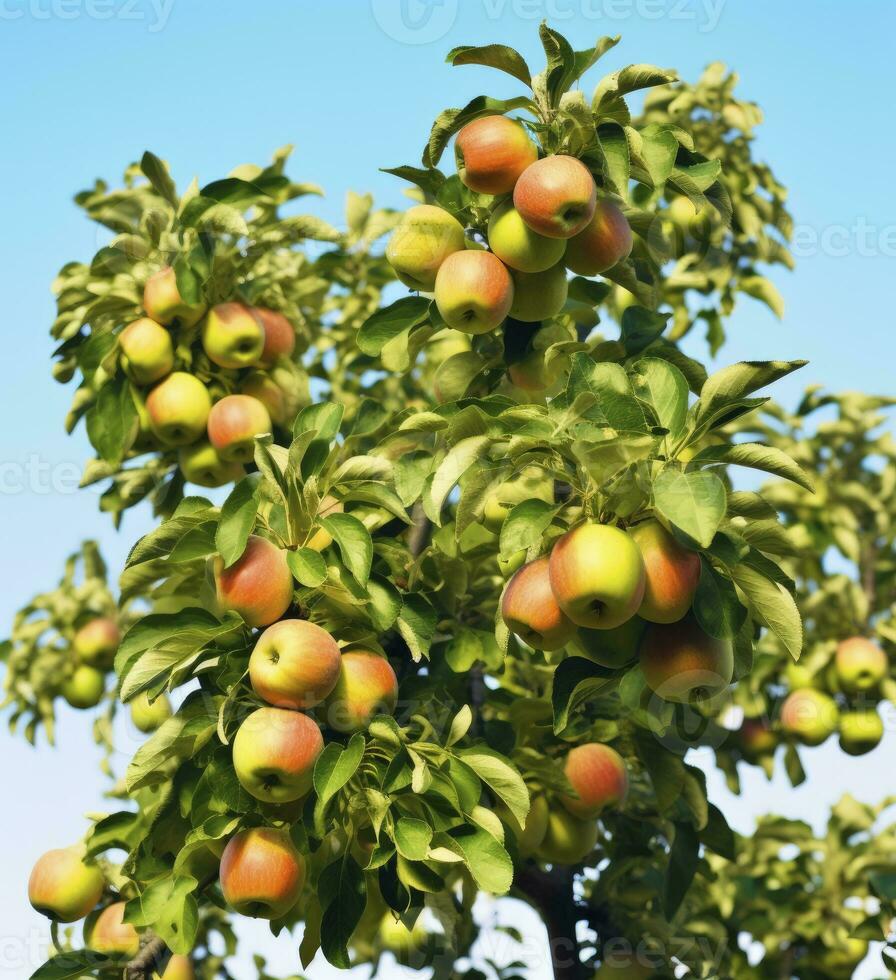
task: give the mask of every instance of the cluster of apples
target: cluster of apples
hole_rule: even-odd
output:
[[[250,307],[238,302],[223,302],[208,309],[185,302],[179,292],[174,269],[168,266],[150,277],[145,286],[143,304],[146,315],[127,325],[118,336],[121,366],[136,387],[147,390],[140,414],[142,444],[154,437],[162,446],[179,449],[179,465],[186,479],[199,486],[214,487],[234,482],[244,474],[243,465],[253,458],[255,436],[272,431],[273,425],[288,422],[287,396],[268,371],[280,357],[289,357],[294,351],[296,339],[293,327],[283,313],[260,307]],[[189,331],[197,327],[206,358],[217,367],[236,373],[233,384],[238,390],[213,401],[212,392],[196,375],[176,368],[176,346],[171,327]]]
[[[85,858],[83,846],[74,846],[51,850],[42,855],[35,864],[30,876],[28,887],[29,901],[36,911],[59,923],[73,923],[90,915],[101,901],[105,890],[105,878],[101,869]],[[124,922],[125,901],[115,901],[103,907],[85,930],[85,944],[91,950],[111,957],[132,958],[140,949],[140,936],[132,924]],[[194,980],[195,974],[190,957],[174,954],[170,958],[159,980]]]
[[[606,271],[631,254],[632,231],[621,209],[608,197],[599,198],[592,172],[577,158],[560,154],[539,157],[539,151],[521,124],[498,114],[474,120],[462,128],[455,139],[458,177],[469,190],[494,197],[485,234],[489,250],[467,244],[464,227],[449,211],[435,205],[419,205],[408,210],[394,232],[385,252],[398,278],[412,289],[433,294],[439,313],[448,326],[471,335],[495,330],[506,318],[535,323],[558,314],[566,303],[568,288],[567,270],[589,277]]]
[[[550,553],[520,567],[510,580],[503,595],[501,611],[505,625],[531,648],[555,652],[569,646],[606,667],[620,667],[638,658],[648,687],[666,701],[689,702],[712,697],[730,685],[734,668],[732,643],[707,635],[689,613],[699,581],[701,565],[699,555],[682,546],[662,524],[652,518],[626,529],[597,523],[583,523],[557,539]]]
[[[248,670],[251,687],[263,705],[253,710],[241,723],[233,740],[232,757],[237,778],[246,791],[263,803],[279,805],[295,803],[311,792],[314,764],[325,746],[320,724],[344,735],[365,729],[375,715],[394,712],[398,696],[398,680],[388,660],[374,651],[352,647],[343,653],[330,633],[310,621],[284,617],[292,605],[294,585],[285,552],[263,537],[251,536],[242,556],[228,568],[216,557],[213,570],[219,608],[238,612],[249,626],[262,629],[250,656]],[[305,862],[286,829],[256,826],[239,832],[228,842],[221,857],[220,882],[225,899],[236,912],[255,917],[276,918],[288,912],[298,900],[305,880]],[[306,713],[314,710],[319,720]]]

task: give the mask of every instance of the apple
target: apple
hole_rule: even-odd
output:
[[[269,704],[283,708],[310,708],[324,700],[334,688],[339,676],[341,665],[340,649],[330,633],[308,620],[291,619],[278,622],[267,628],[260,636],[249,659],[249,675],[252,687],[256,694]]]
[[[508,375],[510,380],[516,387],[528,392],[543,392],[553,388],[563,376],[564,363],[562,358],[554,358],[548,367],[544,352],[539,350],[533,350],[522,359],[513,363],[508,366]]]
[[[639,609],[645,590],[645,570],[640,551],[630,536],[614,526],[588,523],[569,531],[555,543],[550,556],[550,574],[551,586],[560,607],[576,625],[600,629],[613,629],[628,621]]]
[[[178,289],[175,272],[172,267],[166,267],[150,277],[144,287],[143,305],[148,317],[160,324],[170,326],[177,320],[183,327],[190,328],[200,321],[205,311],[204,304],[189,304],[182,297]]]
[[[773,755],[778,743],[777,735],[765,722],[762,718],[745,718],[742,723],[738,732],[738,742],[745,758],[752,761],[767,755]]]
[[[247,306],[237,302],[228,302],[213,306],[203,321],[201,331],[203,349],[211,361],[223,368],[237,369],[258,365],[263,354],[265,342],[265,334],[261,323]]]
[[[508,316],[513,300],[513,282],[507,268],[495,255],[486,251],[467,250],[455,252],[447,257],[438,269],[435,284],[435,301],[440,314],[448,326],[466,333],[476,335],[494,330]]]
[[[667,529],[656,520],[649,520],[632,527],[629,532],[641,551],[644,562],[646,576],[644,597],[638,611],[641,618],[653,623],[667,624],[676,622],[684,617],[691,607],[700,578],[701,563],[699,554],[681,546]]]
[[[512,200],[508,199],[494,210],[489,221],[487,234],[489,246],[496,256],[513,270],[528,273],[543,272],[557,265],[563,259],[567,244],[565,240],[545,237],[530,229],[513,205]]]
[[[637,657],[642,638],[647,627],[647,622],[636,615],[615,629],[591,629],[580,627],[570,645],[572,651],[604,667],[615,669],[632,663]]]
[[[134,926],[123,921],[126,903],[121,901],[112,904],[103,909],[95,921],[86,940],[88,949],[111,956],[132,957],[136,955],[140,946],[140,937]]]
[[[426,943],[428,936],[418,917],[410,930],[391,911],[387,911],[381,922],[379,930],[379,939],[383,948],[391,952],[399,963],[409,964],[415,953],[419,953]]]
[[[538,151],[521,123],[500,115],[491,115],[474,120],[460,129],[455,142],[455,157],[458,175],[463,184],[475,192],[493,195],[505,194],[512,191],[519,177],[538,157]]]
[[[250,627],[264,627],[280,619],[293,602],[293,578],[287,562],[286,553],[266,539],[253,535],[248,540],[243,554],[231,565],[225,568],[221,556],[214,557],[213,569],[218,603],[222,611],[232,610],[238,612]]]
[[[883,737],[884,731],[883,721],[875,708],[864,710],[852,710],[844,712],[840,717],[839,724],[839,740],[841,749],[846,753],[853,756],[863,755],[869,752],[877,746]]]
[[[568,752],[564,767],[564,772],[576,796],[563,795],[560,800],[566,809],[575,816],[585,819],[595,817],[608,807],[616,807],[624,803],[628,790],[628,773],[625,761],[615,749],[601,743],[587,743],[575,747]]]
[[[680,195],[671,201],[666,212],[669,219],[681,235],[691,235],[699,239],[705,238],[712,230],[714,208],[706,204],[698,209],[687,195]]]
[[[340,674],[335,686],[325,702],[327,724],[336,731],[351,732],[364,730],[376,714],[392,714],[396,706],[398,694],[398,682],[394,671],[387,658],[361,648],[342,653]]]
[[[97,705],[102,699],[105,687],[104,673],[95,667],[84,665],[78,665],[68,679],[63,683],[61,691],[63,697],[72,707],[80,709],[88,709]]]
[[[254,372],[243,382],[241,390],[243,394],[257,399],[265,406],[273,423],[282,426],[287,423],[289,412],[289,403],[285,392],[270,375],[264,372]]]
[[[263,366],[268,367],[272,365],[278,357],[290,357],[294,352],[296,341],[295,329],[285,315],[277,311],[262,307],[252,307],[250,311],[261,325],[264,335],[263,349],[259,363]]]
[[[809,746],[816,746],[821,744],[838,728],[839,712],[835,701],[827,694],[813,688],[804,688],[792,691],[787,697],[782,705],[780,718],[781,726],[784,732]]]
[[[153,980],[195,980],[195,971],[191,959],[187,956],[180,954],[172,954],[163,972],[160,977],[155,972],[153,975]]]
[[[226,462],[248,463],[254,459],[255,437],[272,431],[272,422],[266,407],[260,400],[245,394],[226,395],[213,405],[208,418],[207,429],[209,441],[221,459]]]
[[[482,521],[486,528],[494,533],[498,533],[511,509],[518,504],[529,499],[535,499],[554,504],[554,479],[538,466],[525,466],[517,476],[501,483],[489,491],[483,508]]]
[[[598,830],[596,821],[581,819],[571,814],[562,806],[551,811],[548,818],[547,828],[544,839],[536,851],[536,856],[542,860],[552,864],[571,865],[580,863],[593,849],[597,841]]]
[[[552,591],[548,556],[543,556],[525,565],[514,574],[504,592],[501,605],[501,615],[506,626],[530,646],[538,650],[553,651],[562,649],[573,637],[576,631],[574,625],[562,611]]]
[[[235,462],[224,462],[212,445],[206,441],[201,441],[189,446],[182,447],[179,452],[178,463],[184,478],[195,485],[208,488],[215,488],[239,481],[246,474],[243,466]]]
[[[584,230],[592,219],[596,206],[596,187],[591,173],[579,159],[565,155],[553,155],[533,162],[521,175],[514,188],[513,203],[527,225],[536,232],[550,238],[569,239]]]
[[[835,656],[835,665],[837,681],[841,690],[848,694],[857,694],[875,690],[888,673],[889,665],[887,655],[877,644],[866,638],[857,636],[841,641],[838,645]]]
[[[431,292],[435,286],[437,274],[444,261],[452,254],[463,251],[466,245],[463,226],[456,218],[443,208],[425,204],[412,207],[405,213],[392,235],[386,247],[386,257],[400,281],[414,290]]]
[[[733,648],[730,640],[715,638],[704,632],[693,618],[689,617],[672,624],[650,624],[646,629],[639,651],[641,670],[650,689],[666,701],[685,703],[704,700],[721,692],[731,683],[734,667]]]
[[[83,848],[74,846],[47,851],[36,862],[29,878],[28,891],[29,902],[36,911],[56,922],[71,923],[83,918],[99,903],[104,887],[104,877],[98,866],[85,862]]]
[[[146,692],[142,692],[129,702],[131,719],[135,727],[142,733],[149,733],[158,729],[172,714],[170,703],[167,697],[163,695],[159,696],[151,704]]]
[[[583,230],[569,240],[564,260],[567,267],[577,275],[594,276],[608,270],[630,255],[633,244],[631,228],[620,208],[611,200],[603,199],[598,201],[591,220]]]
[[[509,314],[515,319],[528,323],[541,321],[557,315],[565,305],[568,293],[568,281],[565,267],[561,264],[539,273],[532,274],[517,272],[513,273],[513,300]]]
[[[80,662],[96,668],[108,669],[111,667],[121,639],[119,628],[116,621],[109,617],[96,617],[79,628],[73,639],[73,646]]]
[[[516,818],[503,804],[497,808],[498,814],[513,834],[516,840],[518,851],[521,857],[528,857],[535,853],[544,839],[547,830],[549,814],[549,805],[545,796],[542,794],[531,797],[530,807],[525,823],[522,827]]]
[[[252,712],[241,724],[233,741],[233,763],[239,783],[253,796],[264,802],[279,804],[292,802],[306,795],[312,785],[312,774],[315,762],[323,749],[323,740],[318,725],[308,716],[299,712],[271,707],[261,707]]]
[[[305,545],[313,550],[320,552],[329,546],[333,540],[332,535],[324,527],[319,527],[311,536]],[[321,500],[317,515],[318,519],[337,513],[343,513],[344,507],[341,501],[331,495],[327,495]]]
[[[197,377],[185,372],[173,372],[151,390],[146,399],[146,409],[153,433],[166,445],[180,446],[192,443],[204,435],[211,407],[211,397],[207,388]]]
[[[122,368],[131,380],[138,385],[149,385],[163,378],[174,369],[174,350],[170,334],[163,326],[148,317],[144,317],[130,323],[123,329],[118,338]]]
[[[306,871],[305,860],[285,830],[260,827],[240,831],[230,839],[221,857],[220,882],[224,898],[228,905],[240,914],[256,918],[275,919],[284,916],[296,905],[303,889]]]

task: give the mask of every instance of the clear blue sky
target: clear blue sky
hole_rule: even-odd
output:
[[[67,438],[61,428],[71,392],[50,379],[51,279],[64,261],[89,258],[102,240],[71,203],[72,194],[100,176],[112,183],[147,147],[170,161],[178,183],[217,178],[242,161],[262,162],[284,142],[297,145],[291,175],[325,185],[328,197],[309,206],[339,225],[346,190],[372,191],[381,204],[402,206],[402,184],[376,168],[416,162],[434,114],[482,92],[509,95],[516,83],[478,68],[451,69],[443,63],[444,52],[461,43],[509,42],[540,66],[537,24],[543,16],[581,48],[602,34],[623,33],[623,42],[601,64],[607,72],[630,62],[654,62],[694,79],[708,61],[722,59],[741,73],[740,96],[758,101],[767,114],[756,148],[791,190],[790,206],[798,225],[829,243],[801,257],[796,273],[776,276],[788,307],[783,325],[750,299],[742,300],[720,360],[809,357],[812,364],[780,389],[794,398],[805,382],[893,394],[896,208],[889,171],[896,152],[889,99],[896,7],[886,2],[787,4],[765,0],[433,0],[430,9],[415,1],[377,0],[235,2],[230,0],[5,0],[0,5],[0,118],[4,135],[0,166],[5,232],[0,238],[0,279],[6,372],[0,395],[5,422],[0,437],[0,534],[4,543],[0,619],[7,624],[18,606],[58,577],[64,557],[85,536],[98,536],[113,567],[119,566],[132,540],[150,526],[146,512],[129,516],[119,536],[97,512],[95,494],[73,492],[73,478],[88,453],[83,435]],[[65,749],[35,753],[1,735],[6,786],[22,786],[0,816],[6,884],[0,895],[0,914],[15,945],[45,934],[42,923],[25,908],[24,883],[33,857],[82,833],[81,813],[104,806],[90,765],[96,755],[82,717],[68,711],[62,726]],[[881,795],[880,764],[892,769],[893,733],[874,755],[848,764],[833,746],[810,755],[813,785],[791,794],[783,782],[757,784],[742,801],[726,807],[741,830],[750,827],[753,813],[772,808],[814,820],[846,788],[871,801]],[[0,948],[0,975],[28,976],[31,970]],[[276,946],[282,973],[297,969],[288,941]]]

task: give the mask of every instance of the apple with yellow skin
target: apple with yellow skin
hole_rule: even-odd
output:
[[[209,391],[199,379],[187,372],[174,372],[152,388],[146,399],[146,409],[152,431],[162,443],[171,446],[180,446],[192,443],[204,436],[212,404]]]
[[[621,755],[611,747],[601,743],[588,743],[574,747],[568,752],[564,766],[564,772],[576,795],[565,795],[560,798],[562,803],[571,814],[584,819],[593,818],[609,807],[617,807],[624,803],[628,790],[628,772],[626,764]]]
[[[201,336],[203,348],[211,361],[223,368],[238,369],[257,365],[262,358],[265,342],[265,334],[261,322],[254,315],[250,308],[238,302],[229,302],[216,305],[208,312],[201,326]]]
[[[195,971],[191,959],[187,956],[180,954],[172,954],[164,970],[160,976],[156,973],[153,974],[153,980],[195,980]]]
[[[560,264],[541,272],[533,273],[514,272],[513,277],[513,299],[510,310],[511,317],[524,322],[538,322],[557,315],[563,308],[567,299],[569,285],[564,265]]]
[[[220,868],[220,883],[225,900],[230,907],[240,914],[255,918],[274,919],[282,917],[296,905],[303,889],[306,872],[305,859],[296,848],[287,832],[279,829],[261,827],[243,830],[232,837],[223,852]]]
[[[130,323],[123,329],[118,338],[121,355],[122,368],[131,380],[138,385],[149,385],[163,378],[174,369],[174,350],[170,334],[163,326],[148,317],[144,317]]]
[[[616,669],[631,663],[637,658],[642,638],[647,627],[647,622],[636,615],[619,627],[605,630],[579,627],[570,645],[573,652],[607,668]]]
[[[568,245],[565,240],[540,235],[527,226],[509,198],[494,210],[489,220],[487,236],[490,249],[504,264],[517,271],[531,274],[545,271],[557,265],[564,257]]]
[[[572,639],[576,631],[575,626],[562,611],[552,592],[548,556],[543,556],[525,565],[514,574],[504,592],[501,607],[502,618],[507,628],[534,649],[549,651],[560,650]]]
[[[386,248],[386,257],[400,281],[414,290],[430,292],[434,289],[438,271],[449,256],[466,248],[464,228],[456,218],[443,208],[425,204],[412,207],[404,215],[392,234]]]
[[[835,701],[828,694],[813,688],[803,688],[791,692],[785,700],[781,708],[780,721],[782,730],[804,744],[811,746],[819,746],[838,728],[839,712]]]
[[[583,231],[592,219],[596,206],[596,187],[591,173],[581,161],[568,155],[553,155],[535,161],[522,174],[514,187],[513,203],[527,225],[537,233],[552,238],[569,239]]]
[[[61,694],[69,705],[78,709],[88,709],[96,706],[102,700],[105,688],[105,680],[104,673],[95,667],[84,665],[79,665],[62,685]]]
[[[880,742],[884,733],[883,721],[875,708],[864,710],[852,710],[842,713],[839,720],[839,741],[841,749],[848,755],[856,756],[863,755],[873,750]]]
[[[575,625],[599,629],[614,629],[626,622],[637,613],[643,598],[645,586],[645,570],[640,551],[631,537],[615,526],[588,523],[569,531],[556,542],[550,555],[550,574],[551,586],[560,607]]]
[[[231,565],[225,568],[221,556],[214,557],[213,569],[218,604],[222,611],[232,610],[240,614],[249,626],[258,627],[267,626],[281,618],[292,603],[294,583],[285,552],[264,538],[253,535],[248,539],[244,553]]]
[[[641,551],[646,573],[644,597],[637,613],[642,619],[655,623],[667,624],[676,622],[684,617],[691,607],[701,574],[700,555],[681,546],[667,529],[656,520],[649,520],[632,527],[629,532]]]
[[[89,666],[105,669],[111,668],[120,642],[121,636],[117,622],[109,617],[96,617],[79,628],[73,639],[73,646],[80,662]]]
[[[593,849],[597,842],[598,830],[596,821],[580,819],[561,806],[553,809],[549,815],[545,836],[536,851],[536,857],[551,864],[572,865],[580,863]]]
[[[103,909],[95,921],[86,940],[89,949],[109,956],[132,957],[139,951],[140,937],[133,925],[123,922],[126,902],[116,902]]]
[[[365,730],[373,717],[379,714],[391,714],[396,707],[398,695],[398,681],[392,666],[386,658],[368,650],[357,649],[342,653],[339,677],[334,688],[324,703],[327,725],[340,732],[353,732]]]
[[[693,618],[688,617],[672,624],[649,624],[643,637],[639,653],[641,669],[649,688],[666,701],[686,703],[708,699],[723,691],[732,681],[734,667],[733,648],[730,640],[715,638],[704,632]]]
[[[549,807],[547,799],[542,793],[531,797],[530,808],[523,827],[513,814],[503,805],[496,808],[499,815],[515,837],[518,851],[521,857],[528,857],[534,854],[541,844],[547,831],[549,812]]]
[[[272,432],[271,418],[265,406],[260,400],[245,394],[226,395],[213,405],[208,418],[207,429],[209,441],[223,462],[250,463],[254,457],[256,436]]]
[[[242,394],[255,398],[262,403],[267,410],[272,422],[281,426],[287,424],[289,412],[289,403],[285,392],[270,375],[264,372],[253,372],[242,384]]]
[[[552,477],[539,466],[526,466],[517,477],[504,481],[489,492],[483,508],[482,521],[486,528],[494,533],[498,533],[511,509],[518,504],[529,499],[536,499],[550,503],[554,503],[554,482]]]
[[[311,787],[314,764],[323,749],[323,740],[318,725],[308,716],[299,712],[271,707],[263,707],[255,710],[241,724],[233,741],[233,764],[239,783],[255,798],[268,803],[280,804],[295,801],[307,794]]]
[[[778,737],[762,718],[744,718],[738,733],[738,742],[745,757],[749,760],[755,760],[767,755],[773,755],[778,743]]]
[[[464,185],[475,192],[493,195],[505,194],[512,191],[519,177],[538,157],[538,152],[521,123],[500,115],[492,115],[473,120],[461,129],[457,136],[455,144],[455,159],[459,178]]]
[[[204,304],[189,304],[182,297],[178,289],[175,272],[172,267],[166,267],[150,277],[144,288],[143,305],[148,317],[160,324],[171,326],[177,321],[186,328],[194,326],[203,316],[206,308]]]
[[[456,251],[447,257],[438,269],[435,284],[435,301],[440,314],[448,326],[466,333],[476,335],[492,331],[506,319],[513,301],[513,281],[505,265],[491,252],[474,250]]]
[[[889,663],[886,653],[875,643],[869,639],[857,636],[841,641],[838,645],[835,656],[835,665],[837,681],[841,690],[848,694],[858,694],[875,690],[887,675],[889,670]]]
[[[603,199],[597,202],[592,218],[586,227],[568,242],[564,262],[571,271],[581,276],[594,276],[609,270],[630,255],[633,245],[633,238],[630,225],[619,207],[610,199]]]
[[[264,335],[264,341],[261,357],[259,362],[262,366],[269,367],[280,357],[290,357],[294,352],[296,341],[295,331],[289,320],[281,312],[262,307],[252,307],[250,311],[261,325]]]
[[[320,552],[327,548],[333,541],[332,535],[323,527],[319,527],[311,536],[305,545],[315,551]],[[321,501],[317,515],[318,519],[334,514],[344,512],[344,507],[341,501],[331,495],[326,495]]]
[[[189,446],[182,447],[179,452],[178,463],[184,478],[189,482],[205,488],[214,488],[237,482],[246,474],[242,464],[222,460],[212,445],[205,440]]]
[[[341,668],[341,651],[330,633],[308,620],[290,619],[275,623],[267,628],[258,639],[249,660],[249,676],[252,687],[256,694],[269,704],[279,707],[301,709],[313,707],[325,699],[335,687]]]
[[[151,704],[146,692],[141,692],[129,702],[130,713],[132,722],[141,733],[147,734],[158,729],[172,714],[170,702],[165,695],[158,696]]]
[[[29,878],[28,891],[29,902],[36,911],[54,921],[64,923],[71,923],[86,917],[99,902],[104,888],[104,877],[99,867],[84,860],[84,848],[77,846],[54,849],[43,854],[35,864]]]

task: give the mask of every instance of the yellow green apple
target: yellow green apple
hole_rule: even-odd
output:
[[[646,621],[635,615],[620,626],[613,629],[591,629],[580,626],[570,645],[572,651],[604,667],[615,669],[631,663],[637,658],[642,638],[647,627]]]
[[[875,690],[888,673],[889,667],[887,655],[880,646],[871,640],[860,636],[855,636],[842,641],[838,645],[835,656],[836,677],[840,689],[847,694],[858,694]]]
[[[48,851],[41,856],[35,864],[29,878],[28,891],[29,900],[33,908],[41,914],[57,922],[70,923],[84,918],[99,902],[104,886],[104,876],[97,866],[85,860],[83,847],[73,846]]]
[[[438,271],[448,256],[465,249],[464,228],[456,218],[443,208],[424,204],[412,207],[406,212],[393,232],[386,249],[386,257],[401,282],[415,290],[430,292],[434,289]]]
[[[822,744],[837,728],[839,720],[839,712],[836,702],[828,694],[813,688],[805,688],[792,691],[785,700],[781,708],[780,721],[782,730],[808,746],[815,746]]]
[[[469,334],[482,334],[492,331],[506,319],[513,301],[513,282],[506,267],[493,253],[477,250],[456,251],[447,257],[439,268],[435,283],[435,301],[440,314],[448,326]]]
[[[163,326],[148,317],[144,317],[127,324],[118,337],[122,368],[136,385],[149,385],[163,378],[174,369],[174,350],[170,334]]]
[[[490,218],[487,232],[489,247],[505,265],[514,270],[526,273],[542,272],[557,265],[563,259],[567,244],[563,239],[549,238],[534,232],[524,221],[509,198],[494,210]]]
[[[208,417],[207,430],[209,441],[221,459],[226,462],[250,463],[254,458],[256,437],[272,431],[271,418],[265,405],[258,399],[246,394],[234,394],[225,396],[213,404]]]
[[[87,622],[77,630],[73,640],[74,649],[80,662],[89,666],[106,669],[111,667],[120,642],[121,636],[117,622],[112,617],[97,617]]]
[[[212,307],[202,322],[201,335],[203,348],[211,361],[223,368],[237,369],[258,365],[264,352],[265,334],[261,322],[254,315],[250,308],[238,302],[226,302]]]
[[[645,567],[645,593],[637,615],[650,622],[668,624],[682,619],[691,607],[700,578],[701,563],[699,554],[680,545],[668,530],[656,520],[649,520],[633,526],[629,532],[641,551]]]
[[[132,924],[124,922],[125,902],[116,902],[103,909],[93,924],[86,941],[89,949],[111,956],[132,957],[139,951],[140,936]]]
[[[839,740],[840,746],[845,753],[855,756],[866,754],[875,748],[880,742],[884,733],[883,722],[876,708],[847,710],[839,716]]]
[[[105,680],[104,673],[95,667],[84,665],[77,665],[71,674],[63,683],[61,691],[63,697],[71,707],[82,709],[88,709],[97,705],[102,699],[105,687]]]
[[[169,699],[164,695],[159,696],[151,704],[147,692],[141,692],[129,702],[131,719],[135,727],[142,733],[149,733],[158,729],[172,714]]]
[[[177,321],[183,326],[189,328],[199,322],[205,311],[205,304],[191,304],[186,302],[180,294],[177,284],[175,270],[171,267],[165,267],[150,277],[144,287],[143,305],[148,317],[160,324],[170,326]]]
[[[572,865],[580,863],[593,849],[597,841],[597,823],[593,820],[585,820],[575,816],[561,806],[553,807],[549,815],[545,836],[536,851],[536,856],[542,860],[551,864]]]
[[[305,860],[284,829],[258,827],[241,831],[230,839],[221,857],[220,882],[225,900],[229,906],[242,915],[256,918],[273,919],[282,917],[296,905],[303,889],[306,872]]]
[[[146,399],[146,409],[153,433],[166,445],[180,446],[192,443],[204,435],[211,407],[211,397],[207,388],[197,377],[185,372],[174,372],[152,388]]]
[[[249,677],[254,692],[267,703],[282,708],[309,709],[324,700],[333,690],[340,674],[341,656],[339,647],[329,632],[306,620],[286,619],[269,626],[258,639],[249,660]]]
[[[398,694],[398,681],[392,666],[386,658],[374,652],[361,649],[354,649],[342,654],[339,677],[335,686],[325,702],[325,712],[327,724],[336,731],[351,732],[364,730],[376,714],[392,714],[396,706]]]
[[[565,267],[561,263],[541,272],[533,273],[513,272],[513,299],[510,310],[510,317],[525,322],[537,322],[555,316],[562,310],[567,298],[569,285]]]
[[[214,488],[237,482],[246,474],[242,464],[222,460],[212,445],[206,441],[201,441],[192,445],[182,447],[179,452],[178,463],[185,479],[189,482],[201,487]]]

